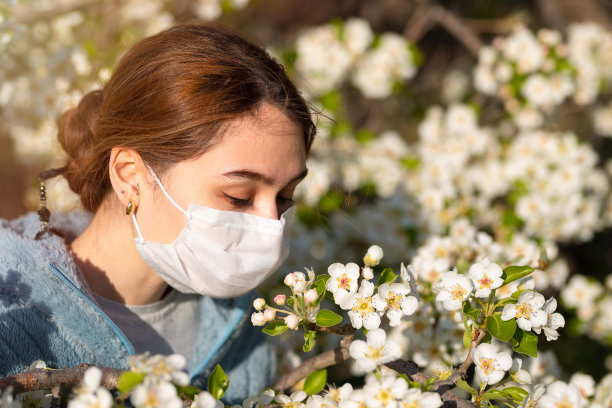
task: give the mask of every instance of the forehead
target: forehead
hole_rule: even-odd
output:
[[[274,178],[281,176],[294,176],[303,172],[305,168],[306,151],[303,133],[300,127],[279,109],[270,105],[263,105],[255,113],[242,116],[229,122],[218,143],[191,163],[200,174],[213,172],[219,174],[240,169],[246,169]]]

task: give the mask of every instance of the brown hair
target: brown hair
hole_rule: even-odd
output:
[[[217,24],[205,23],[192,23],[171,28],[139,42],[122,58],[105,88],[85,95],[77,107],[68,111],[60,118],[58,139],[70,157],[65,174],[71,189],[80,195],[84,208],[95,212],[111,188],[108,172],[110,152],[113,147],[121,146],[137,150],[143,159],[161,174],[175,163],[199,156],[219,140],[224,124],[242,115],[255,112],[262,103],[269,103],[280,109],[302,129],[307,152],[310,147],[315,131],[308,106],[286,74],[282,66],[270,57],[264,49],[250,42],[241,35]]]

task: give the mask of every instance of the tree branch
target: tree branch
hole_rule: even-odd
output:
[[[273,387],[278,393],[283,393],[302,379],[306,377],[313,372],[342,362],[350,358],[349,347],[354,337],[354,334],[344,336],[340,343],[340,347],[328,351],[305,361],[300,365],[289,373],[282,377]]]
[[[413,381],[419,382],[421,384],[425,383],[429,379],[426,375],[418,371],[418,365],[412,361],[408,360],[399,359],[385,364],[385,366],[394,370],[401,374],[405,374]]]
[[[14,393],[18,393],[41,390],[53,390],[62,385],[67,385],[74,386],[80,384],[83,378],[85,373],[92,365],[86,364],[81,364],[75,367],[55,370],[46,369],[42,368],[20,373],[0,379],[0,391],[5,391],[8,387],[12,387]],[[101,386],[111,390],[116,388],[119,375],[123,372],[123,370],[110,368],[105,368],[99,367],[102,372]]]

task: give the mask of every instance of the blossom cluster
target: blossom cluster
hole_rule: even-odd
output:
[[[600,92],[601,85],[612,78],[610,69],[612,42],[612,35],[594,23],[572,24],[568,29],[568,37],[565,43],[560,32],[543,28],[536,33],[523,26],[517,27],[509,36],[496,38],[491,45],[481,48],[478,63],[474,70],[474,85],[479,92],[502,99],[505,108],[512,116],[516,124],[522,129],[534,129],[543,124],[545,116],[550,114],[567,99],[573,98],[574,102],[581,105],[593,103]]]
[[[358,256],[352,253],[345,255],[356,242],[378,242],[384,246],[391,262],[400,262],[410,255],[408,251],[429,238],[443,234],[459,220],[465,218],[473,225],[495,232],[494,239],[506,253],[527,240],[551,242],[587,241],[611,222],[610,175],[598,167],[599,158],[595,150],[572,133],[535,131],[525,132],[510,140],[498,138],[499,129],[479,126],[476,111],[467,105],[453,104],[448,109],[430,107],[418,129],[418,140],[410,145],[396,132],[385,132],[378,137],[365,142],[358,142],[351,136],[319,137],[313,145],[309,178],[296,193],[312,206],[329,199],[328,191],[338,188],[351,194],[373,185],[378,198],[351,209],[350,218],[340,212],[330,213],[326,224],[318,226],[295,225],[292,234],[294,245],[292,263],[297,266],[319,258],[323,264],[339,257]]]
[[[604,285],[595,279],[579,274],[575,274],[568,281],[561,291],[561,301],[566,308],[573,311],[578,324],[574,325],[577,331],[601,342],[605,344],[610,344],[612,333],[612,278],[609,274]]]
[[[351,78],[352,82],[366,98],[378,99],[390,96],[395,86],[413,77],[416,71],[414,53],[406,39],[397,33],[387,32],[377,37],[366,20],[358,18],[351,18],[344,22],[334,23],[310,28],[301,33],[296,42],[297,56],[295,66],[303,81],[303,88],[312,96],[319,96],[339,88],[347,78]]]

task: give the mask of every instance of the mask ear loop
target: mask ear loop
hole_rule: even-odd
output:
[[[146,163],[145,164],[156,182],[168,200],[182,213],[188,218],[190,217],[187,211],[186,211],[175,202],[166,190],[158,177],[151,167]],[[131,216],[137,233],[140,239],[145,240],[142,234],[137,221],[134,213],[132,213]]]
[[[146,163],[145,164],[146,166],[149,170],[158,185],[164,194],[172,204],[188,218],[189,218],[188,212],[186,211],[180,206],[175,202],[166,190],[161,182],[158,177],[150,166]]]

